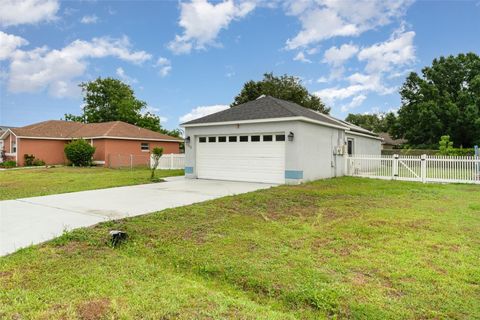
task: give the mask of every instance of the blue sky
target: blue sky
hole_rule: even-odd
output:
[[[0,0],[0,125],[20,126],[49,119],[60,119],[66,113],[80,114],[82,101],[78,83],[101,77],[115,77],[129,83],[135,90],[137,97],[148,102],[149,110],[162,117],[162,125],[172,130],[181,122],[226,108],[247,80],[261,79],[264,72],[299,76],[310,91],[320,96],[332,110],[331,114],[343,118],[348,114],[396,110],[400,104],[398,90],[408,72],[420,70],[438,56],[470,52],[480,53],[480,1],[379,1],[373,0],[357,1],[343,0],[264,1],[256,0],[215,2],[199,1],[73,1],[63,2],[55,0]]]

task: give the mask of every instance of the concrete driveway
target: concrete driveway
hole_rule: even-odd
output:
[[[182,206],[230,195],[234,195],[271,187],[271,184],[251,183],[208,180],[193,180],[182,177],[166,178],[167,182],[70,193],[12,200],[0,201],[0,256],[6,255],[24,247],[46,241],[61,235],[63,231],[93,225],[103,221],[140,215],[169,208]]]

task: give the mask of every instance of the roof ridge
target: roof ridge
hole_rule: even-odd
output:
[[[284,100],[279,99],[272,96],[268,96],[268,95],[263,98],[271,98],[276,105],[287,111],[291,114],[295,116],[300,116],[300,115],[294,112],[288,108],[284,106],[280,101],[282,101]],[[279,101],[277,100],[281,100]]]
[[[115,121],[115,123],[106,131],[104,135],[107,136],[108,136],[108,134],[122,121]]]

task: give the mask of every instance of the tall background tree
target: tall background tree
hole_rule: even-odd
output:
[[[309,93],[307,89],[302,85],[300,79],[296,77],[287,75],[279,76],[275,76],[271,73],[265,73],[263,79],[259,81],[249,81],[245,83],[240,93],[235,98],[231,106],[235,106],[241,104],[257,99],[260,95],[268,95],[277,98],[294,102],[304,107],[327,114],[330,112],[330,108],[326,107],[319,97]]]
[[[96,80],[79,84],[82,90],[84,105],[82,109],[84,114],[78,116],[70,114],[65,114],[65,120],[89,123],[95,123],[113,121],[122,121],[155,131],[176,136],[180,136],[180,131],[176,130],[170,131],[162,128],[160,122],[160,118],[156,115],[146,111],[147,105],[145,101],[137,99],[132,88],[128,85],[117,79],[111,78],[97,78]]]
[[[443,135],[449,135],[453,142],[454,146],[470,147],[480,143],[480,57],[473,53],[468,53],[434,59],[431,66],[423,68],[421,76],[414,72],[410,73],[400,90],[402,105],[398,112],[397,130],[394,136],[406,138],[411,145],[438,145],[438,142]]]
[[[360,114],[348,114],[345,120],[351,123],[376,133],[385,132],[391,132],[395,130],[397,120],[395,114],[391,112],[386,113]]]

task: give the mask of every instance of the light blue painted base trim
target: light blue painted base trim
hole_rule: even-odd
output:
[[[195,168],[191,167],[185,167],[184,172],[185,170],[185,174],[193,174],[194,170],[193,169]]]
[[[303,171],[297,170],[285,170],[285,179],[303,179]]]

